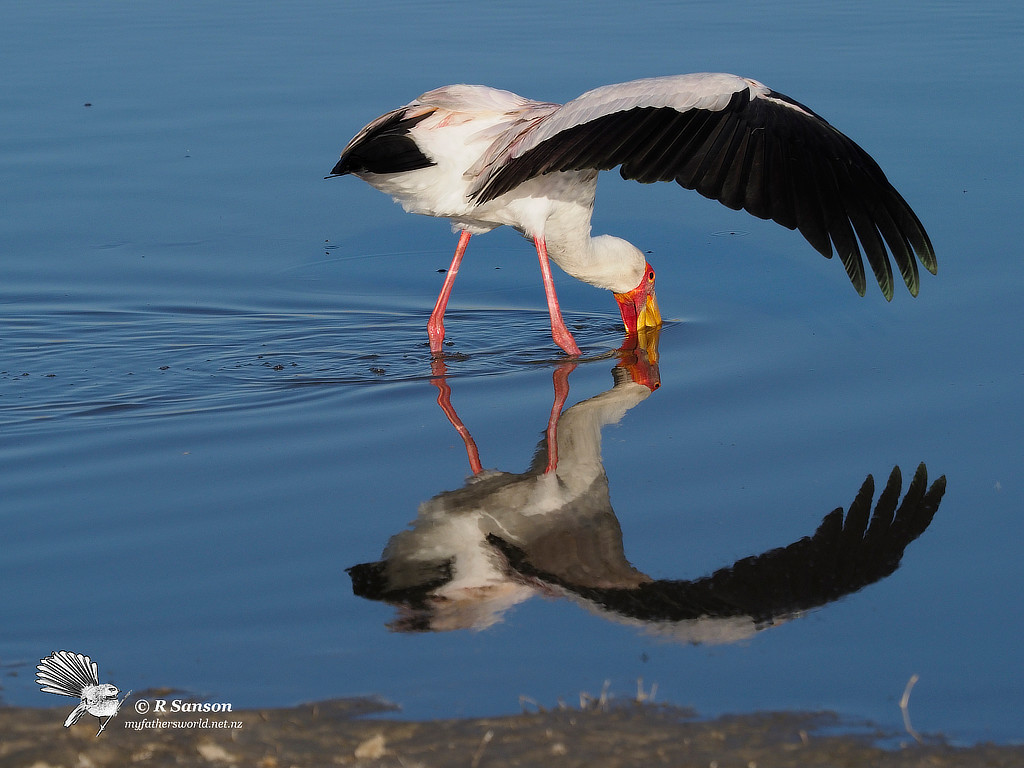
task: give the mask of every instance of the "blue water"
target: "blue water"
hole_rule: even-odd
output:
[[[468,3],[373,3],[357,9],[330,3],[9,3],[0,35],[0,59],[9,75],[0,110],[0,468],[0,700],[10,705],[57,706],[32,681],[36,660],[61,647],[89,654],[121,689],[168,685],[244,706],[273,706],[340,696],[384,695],[413,718],[518,712],[522,695],[548,706],[609,684],[621,696],[656,682],[659,697],[706,713],[825,707],[899,729],[898,699],[912,673],[921,676],[910,701],[915,728],[964,740],[1020,741],[1024,685],[1020,674],[1021,585],[1024,270],[1018,232],[1020,99],[1013,97],[1024,17],[1017,3],[942,3],[645,4],[520,2],[515,12]],[[560,102],[598,84],[703,69],[748,74],[809,105],[867,148],[926,223],[940,261],[938,276],[923,275],[920,297],[857,297],[838,264],[821,259],[795,234],[675,188],[602,179],[594,226],[649,249],[666,326],[658,347],[661,387],[603,428],[600,458],[628,563],[654,579],[691,580],[812,534],[828,511],[849,505],[869,473],[880,490],[894,465],[902,467],[904,491],[919,463],[949,484],[933,522],[905,551],[900,569],[859,592],[733,643],[694,643],[606,612],[553,587],[516,592],[477,629],[393,632],[400,610],[356,595],[346,568],[380,560],[391,539],[417,521],[419,505],[466,485],[471,467],[462,441],[438,406],[424,324],[455,242],[446,223],[411,217],[355,178],[324,181],[342,146],[369,119],[439,84],[469,80]],[[557,364],[531,244],[499,230],[472,242],[452,300],[447,371],[452,403],[489,470],[524,474],[548,423]],[[570,374],[568,408],[612,390],[619,321],[609,296],[557,274],[559,295],[587,359]]]

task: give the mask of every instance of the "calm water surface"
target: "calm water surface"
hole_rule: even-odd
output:
[[[61,647],[90,654],[121,689],[171,686],[242,706],[272,706],[333,697],[382,694],[415,717],[517,712],[522,695],[548,706],[609,685],[620,696],[656,682],[659,697],[710,714],[767,708],[826,709],[900,728],[897,701],[912,673],[914,727],[964,740],[1022,740],[1021,593],[1023,273],[1018,231],[1020,105],[1007,72],[1020,72],[1024,16],[1017,3],[651,4],[627,13],[617,4],[524,3],[514,15],[467,3],[377,3],[357,11],[330,4],[97,4],[11,5],[0,38],[9,81],[2,99],[0,313],[0,660],[3,703],[54,707],[31,681],[36,660]],[[347,139],[369,119],[443,82],[481,82],[560,102],[596,85],[650,75],[718,69],[756,77],[813,107],[873,153],[929,229],[941,267],[914,298],[856,297],[838,264],[823,260],[796,235],[667,185],[640,186],[608,176],[599,193],[594,228],[636,241],[657,268],[664,327],[655,372],[619,359],[618,315],[608,295],[558,275],[561,300],[586,357],[570,373],[552,344],[531,246],[509,231],[474,239],[453,297],[445,378],[431,364],[424,324],[455,241],[445,223],[411,217],[356,179],[322,181]],[[905,493],[919,464],[948,483],[938,508],[841,578],[820,563],[859,561],[797,548],[760,561],[756,584],[780,578],[792,594],[758,618],[687,619],[689,606],[721,601],[720,585],[751,591],[732,564],[809,538],[832,510],[849,506],[871,474],[876,498],[897,465]],[[560,431],[559,490],[534,462],[563,375],[568,388]],[[474,483],[466,446],[437,402],[444,387],[486,470]],[[497,549],[509,565],[487,590],[473,580],[491,576]],[[643,601],[622,596],[638,583],[653,584]],[[809,594],[833,578],[832,602]],[[654,392],[633,380],[657,374]]]

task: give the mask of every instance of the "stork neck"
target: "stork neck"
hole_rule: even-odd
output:
[[[574,236],[570,233],[549,230],[545,231],[545,239],[551,259],[568,274],[586,283],[618,293],[623,293],[633,289],[639,284],[644,274],[646,259],[640,250],[627,241],[608,235],[591,237],[588,230]]]

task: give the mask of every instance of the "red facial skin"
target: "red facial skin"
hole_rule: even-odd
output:
[[[630,334],[635,334],[643,328],[655,328],[661,325],[661,319],[655,296],[655,273],[650,264],[646,262],[644,273],[637,287],[625,293],[613,294],[619,306],[626,332]]]

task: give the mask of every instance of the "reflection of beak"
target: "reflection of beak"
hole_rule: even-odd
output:
[[[625,342],[619,351],[621,360],[620,365],[626,369],[634,382],[648,387],[652,392],[658,389],[661,385],[659,368],[657,364],[658,358],[658,347],[660,328],[648,328],[643,328],[636,334],[628,334]]]
[[[658,352],[659,335],[661,330],[660,326],[656,327],[642,328],[638,333],[638,342],[639,348],[643,349],[646,354],[649,365],[655,370],[655,379],[660,387],[660,376],[657,372]]]

